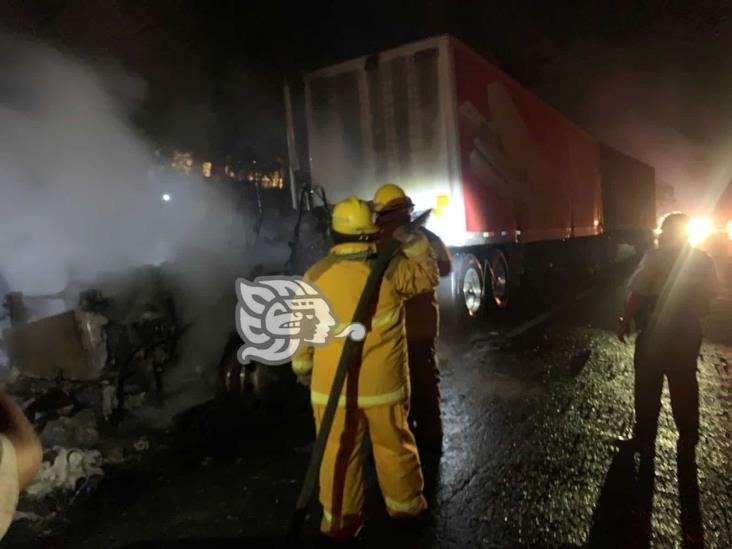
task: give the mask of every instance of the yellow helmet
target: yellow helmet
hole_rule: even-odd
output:
[[[334,206],[332,218],[332,227],[335,232],[348,235],[368,235],[377,233],[379,229],[373,222],[372,213],[367,203],[353,196],[350,196]]]
[[[413,204],[411,200],[400,186],[390,182],[382,185],[376,192],[373,200],[374,208],[377,213],[382,213],[388,211],[405,208],[412,208]]]

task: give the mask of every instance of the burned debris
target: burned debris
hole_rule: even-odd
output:
[[[152,266],[100,277],[93,286],[75,282],[58,294],[47,296],[25,296],[19,293],[8,294],[4,302],[8,325],[3,332],[4,351],[7,356],[6,382],[23,402],[26,412],[36,426],[46,450],[42,472],[27,492],[29,498],[43,499],[55,490],[71,492],[94,477],[104,475],[102,463],[121,461],[119,445],[108,441],[144,429],[141,411],[144,407],[162,407],[164,403],[163,372],[176,356],[177,344],[183,329],[177,316],[173,297],[163,289],[159,270]],[[46,308],[37,304],[52,300],[60,302],[65,311],[38,318]],[[132,453],[143,446],[133,444]]]

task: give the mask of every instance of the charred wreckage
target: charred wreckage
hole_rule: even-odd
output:
[[[39,433],[45,449],[43,470],[23,497],[34,499],[31,513],[20,513],[19,518],[42,519],[35,512],[41,507],[46,514],[54,514],[44,502],[49,494],[62,494],[73,499],[104,476],[103,465],[123,463],[150,449],[155,433],[168,428],[182,416],[210,428],[215,418],[200,419],[214,408],[253,424],[277,421],[294,407],[307,406],[307,394],[297,390],[289,365],[263,367],[255,363],[241,365],[235,357],[241,341],[231,320],[236,298],[232,278],[229,304],[225,302],[215,318],[198,318],[181,310],[182,290],[176,287],[175,275],[164,264],[102,274],[90,282],[74,282],[58,293],[43,295],[5,294],[1,314],[0,359],[4,353],[6,365],[0,371],[5,385],[20,401]],[[308,189],[303,191],[294,220],[295,230],[283,238],[281,225],[268,234],[265,227],[256,244],[270,248],[283,243],[290,255],[283,269],[259,264],[243,274],[252,279],[262,274],[302,273],[309,262],[327,250],[329,208],[324,194]],[[197,329],[194,323],[217,323],[221,333],[203,365],[196,368],[197,381],[208,396],[167,414],[168,400],[181,390],[167,385],[166,378],[194,342],[186,344],[186,337]]]

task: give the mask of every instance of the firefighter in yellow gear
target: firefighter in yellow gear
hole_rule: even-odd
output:
[[[439,309],[437,301],[436,282],[434,286],[411,298],[405,303],[409,364],[412,391],[409,424],[422,448],[441,449],[443,431],[441,418],[440,375],[436,349],[436,341],[439,334]],[[409,223],[414,204],[401,187],[392,183],[386,183],[377,190],[373,199],[374,209],[377,213],[376,223],[381,228],[381,241],[388,239],[397,228]],[[430,245],[437,260],[440,277],[448,276],[452,270],[451,256],[444,244],[437,235],[422,227],[418,231],[425,236]]]
[[[328,537],[344,539],[355,537],[362,525],[362,508],[364,496],[361,449],[365,431],[369,432],[378,479],[388,513],[395,519],[417,518],[426,510],[427,504],[423,494],[424,479],[415,441],[408,424],[410,389],[404,321],[404,300],[433,288],[438,278],[437,264],[426,241],[402,231],[393,235],[404,243],[400,254],[391,261],[384,275],[368,321],[366,338],[355,351],[327,444],[320,471],[320,500],[324,510],[320,531]],[[314,264],[305,274],[305,279],[314,284],[330,302],[335,317],[343,324],[336,327],[336,334],[352,319],[375,257],[378,228],[373,222],[369,204],[350,196],[334,208],[332,222],[335,244],[327,257]],[[316,429],[319,430],[344,344],[344,338],[333,338],[324,346],[301,348],[293,361],[293,369],[301,382],[310,386]]]

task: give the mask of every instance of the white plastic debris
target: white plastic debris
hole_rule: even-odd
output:
[[[31,497],[43,498],[55,490],[72,490],[76,488],[77,482],[81,479],[97,476],[103,476],[104,472],[101,467],[103,461],[101,453],[96,450],[89,450],[62,448],[57,448],[58,452],[53,462],[44,461],[40,472],[32,483],[28,487],[26,491]]]

